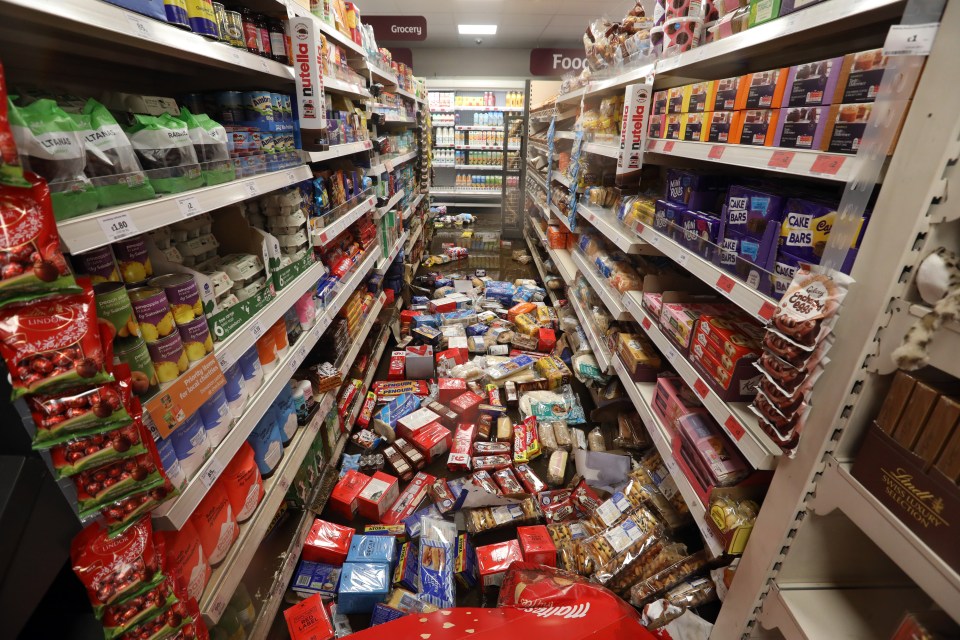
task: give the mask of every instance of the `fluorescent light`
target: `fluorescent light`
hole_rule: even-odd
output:
[[[497,32],[497,25],[473,24],[458,24],[458,31],[460,35],[495,35]]]

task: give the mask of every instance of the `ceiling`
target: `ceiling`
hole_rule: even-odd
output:
[[[423,41],[388,41],[378,37],[378,43],[382,46],[394,45],[414,48],[461,47],[478,48],[474,39],[483,38],[482,48],[581,47],[583,33],[591,20],[605,15],[614,20],[620,20],[634,4],[635,0],[356,0],[361,15],[423,15],[427,21],[427,39]],[[494,24],[498,24],[498,33],[494,36],[460,36],[457,32],[457,24]],[[643,5],[652,4],[652,0],[643,0]]]

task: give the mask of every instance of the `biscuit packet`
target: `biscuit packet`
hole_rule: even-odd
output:
[[[642,607],[658,594],[671,589],[683,581],[694,575],[705,572],[708,567],[709,560],[706,551],[702,550],[686,556],[633,585],[630,590],[630,603],[637,607]]]
[[[614,526],[609,527],[585,540],[580,543],[593,568],[593,579],[605,585],[661,542],[663,538],[663,527],[648,510],[640,508]]]
[[[466,522],[467,531],[473,535],[502,528],[536,524],[540,519],[541,515],[533,498],[526,498],[519,503],[490,507],[482,507],[463,510]]]
[[[677,563],[689,553],[685,545],[677,542],[670,542],[665,540],[652,547],[635,561],[626,566],[615,576],[607,582],[606,586],[626,599],[631,588],[640,581],[645,580],[657,573]]]

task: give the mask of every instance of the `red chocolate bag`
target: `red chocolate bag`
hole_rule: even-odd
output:
[[[127,425],[110,431],[72,439],[51,448],[50,453],[56,477],[61,478],[75,475],[84,471],[119,460],[143,454],[147,451],[142,438],[142,434],[135,421]]]
[[[29,301],[53,294],[76,293],[79,289],[62,253],[47,182],[36,175],[27,171],[23,186],[0,185],[0,305]],[[6,155],[3,150],[3,127],[0,125],[0,153]],[[0,183],[3,182],[3,166],[7,165],[5,158],[0,164]]]
[[[71,387],[111,381],[112,377],[106,372],[104,354],[101,344],[93,292],[88,279],[81,278],[82,294],[57,296],[26,304],[12,305],[0,310],[0,350],[9,370],[13,387],[12,401],[28,393],[50,393]]]
[[[97,616],[102,614],[105,606],[125,600],[153,589],[163,580],[164,576],[160,568],[160,560],[153,543],[151,522],[149,518],[142,518],[119,535],[111,538],[107,529],[98,523],[93,523],[81,531],[71,543],[71,558],[73,570],[86,588],[89,599]]]
[[[155,532],[156,549],[163,559],[164,567],[174,582],[178,590],[195,599],[200,598],[209,580],[211,569],[200,543],[199,537],[192,523],[188,520],[179,531],[161,531]]]
[[[148,452],[135,457],[118,461],[96,468],[85,471],[73,477],[77,493],[78,506],[81,519],[103,506],[129,495],[151,489],[162,484],[164,480],[153,457]]]
[[[130,417],[123,405],[118,385],[113,383],[105,383],[95,387],[78,389],[51,395],[36,395],[28,397],[27,401],[33,421],[37,429],[33,445],[35,449],[49,447],[68,438],[101,432],[130,422]]]
[[[178,601],[168,608],[158,613],[152,618],[130,631],[124,633],[119,636],[119,640],[157,640],[171,638],[179,631],[185,638],[196,638],[196,625],[202,625],[198,605],[191,599]]]

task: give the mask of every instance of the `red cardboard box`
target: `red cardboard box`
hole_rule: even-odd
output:
[[[556,347],[556,335],[554,330],[549,328],[540,328],[538,334],[538,345],[537,350],[541,352],[549,353]]]
[[[289,608],[284,610],[284,614],[291,640],[329,640],[335,637],[334,629],[319,592],[296,604]]]
[[[317,518],[313,524],[303,547],[301,555],[303,559],[312,562],[317,562],[331,564],[339,566],[345,562],[354,533],[354,528],[334,524]]]
[[[381,520],[382,524],[396,524],[409,516],[420,507],[427,494],[427,488],[436,479],[432,475],[419,471],[413,478],[408,486],[401,493],[398,499],[388,510]]]
[[[423,454],[429,465],[436,457],[445,453],[449,450],[452,440],[452,435],[450,431],[438,422],[432,422],[416,431],[409,439],[412,444]]]
[[[518,540],[509,541],[475,548],[482,587],[501,586],[507,570],[513,562],[524,561]]]
[[[426,379],[434,377],[434,351],[432,346],[426,345],[416,345],[406,347],[406,358],[405,363],[406,379]]]
[[[387,381],[400,381],[405,380],[405,371],[406,363],[405,361],[406,353],[402,351],[395,351],[390,355],[389,367],[387,377]]]
[[[459,426],[455,433],[448,458],[447,465],[450,470],[469,470],[472,448],[473,443],[476,437],[477,429],[477,425],[472,423],[464,423]]]
[[[468,359],[469,353],[462,349],[447,349],[442,351],[438,351],[436,354],[436,362],[438,366],[445,360],[450,360],[454,362],[458,365],[465,364]]]
[[[358,497],[358,506],[360,515],[367,519],[379,522],[382,517],[398,498],[399,494],[399,482],[397,478],[379,471],[373,475]]]
[[[458,396],[449,402],[449,407],[458,415],[461,422],[475,422],[479,414],[479,405],[484,402],[484,398],[478,394],[468,391]]]
[[[429,409],[421,407],[415,411],[398,419],[396,430],[398,436],[410,440],[415,433],[427,425],[440,420],[440,416]]]
[[[439,402],[445,405],[449,405],[451,401],[463,393],[467,390],[466,381],[460,378],[439,378],[437,382],[439,391]]]
[[[358,504],[358,498],[363,489],[370,481],[371,477],[354,470],[349,470],[334,487],[329,500],[329,506],[331,510],[349,520],[355,516]]]
[[[524,561],[539,564],[555,567],[557,550],[546,527],[542,525],[526,526],[517,527],[517,534]]]

